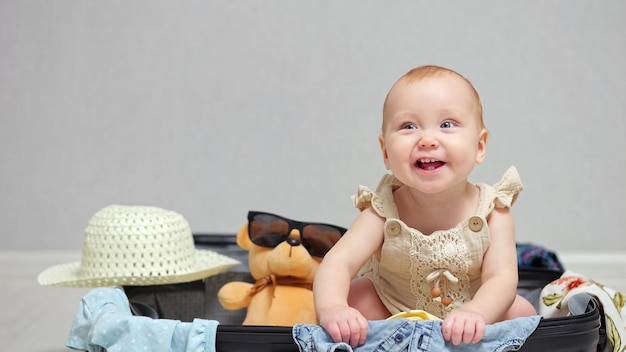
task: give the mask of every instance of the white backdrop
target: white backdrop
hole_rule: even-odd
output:
[[[389,87],[402,74],[416,65],[439,64],[459,71],[474,83],[483,100],[486,123],[491,132],[486,163],[476,168],[471,180],[495,184],[509,165],[517,165],[526,188],[514,207],[518,241],[539,243],[555,250],[626,250],[626,241],[621,224],[626,217],[626,153],[626,2],[618,0],[596,1],[330,1],[34,1],[0,0],[0,249],[80,249],[87,220],[99,209],[109,204],[152,205],[178,211],[189,221],[194,232],[236,232],[244,223],[248,209],[270,211],[299,220],[322,221],[348,226],[357,212],[349,200],[359,184],[375,187],[384,170],[377,143],[382,102]]]

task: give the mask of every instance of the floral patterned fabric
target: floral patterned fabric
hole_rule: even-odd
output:
[[[613,352],[621,352],[626,351],[626,295],[571,271],[566,271],[560,279],[556,280],[544,287],[541,294],[539,314],[547,318],[567,316],[568,312],[567,306],[570,298],[580,293],[584,292],[590,294],[598,299],[604,310],[608,340]]]

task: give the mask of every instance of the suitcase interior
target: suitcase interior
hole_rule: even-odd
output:
[[[291,327],[273,326],[241,326],[246,310],[229,311],[222,308],[216,298],[217,291],[224,283],[232,281],[254,281],[247,271],[247,252],[236,245],[234,234],[193,234],[197,247],[214,250],[240,260],[243,263],[229,270],[204,280],[184,284],[151,286],[125,286],[125,291],[131,303],[133,314],[185,321],[201,318],[217,320],[220,324],[217,329],[216,343],[218,352],[245,352],[249,351],[262,352],[299,352],[298,347],[293,340]],[[601,307],[595,299],[588,295],[579,295],[570,305],[572,315],[561,318],[544,318],[519,351],[561,351],[565,352],[582,351],[587,352],[603,350],[606,344],[606,335]],[[519,278],[518,293],[538,305],[541,289],[548,283],[560,277],[563,272],[538,269],[519,269]]]

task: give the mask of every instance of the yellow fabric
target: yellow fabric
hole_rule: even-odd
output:
[[[435,316],[422,310],[410,310],[412,311],[398,313],[386,319],[388,320],[404,318],[415,321],[432,320],[443,320]]]

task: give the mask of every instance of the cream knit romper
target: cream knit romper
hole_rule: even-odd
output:
[[[471,300],[480,285],[481,266],[483,256],[489,245],[490,237],[486,219],[495,207],[503,208],[512,206],[523,187],[515,167],[511,165],[499,182],[492,186],[480,183],[476,185],[479,190],[479,201],[475,214],[448,230],[437,231],[429,235],[425,235],[407,225],[399,219],[392,192],[402,185],[393,175],[384,175],[375,192],[363,186],[359,187],[357,195],[353,197],[354,206],[362,210],[371,205],[380,216],[386,219],[384,227],[384,240],[379,258],[373,255],[359,273],[372,281],[381,300],[392,315],[400,312],[418,309],[442,318],[455,308]],[[431,292],[434,285],[442,289],[442,296],[452,297],[452,303],[446,306],[442,302],[443,298],[433,298]]]

